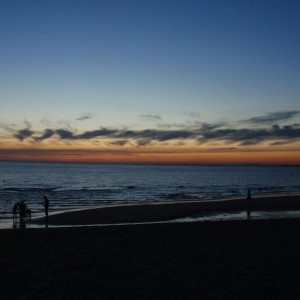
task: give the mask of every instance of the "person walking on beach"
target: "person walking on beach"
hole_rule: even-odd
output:
[[[246,201],[246,202],[247,218],[249,219],[251,214],[252,204],[251,189],[248,189]]]
[[[44,208],[46,217],[46,221],[48,221],[48,215],[49,205],[49,201],[47,197],[45,196],[43,196],[44,200]]]

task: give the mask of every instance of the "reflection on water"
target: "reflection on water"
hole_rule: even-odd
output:
[[[13,217],[12,224],[12,228],[15,229],[19,229],[17,228],[24,229],[25,229],[27,224],[27,220],[28,221],[31,219],[29,218],[23,218]]]
[[[245,211],[234,212],[214,213],[208,213],[177,219],[172,222],[189,222],[210,221],[234,220],[239,220],[248,219],[247,214]],[[295,210],[293,211],[252,211],[250,219],[273,219],[294,218],[300,218],[300,210]]]
[[[246,220],[248,219],[246,211],[232,211],[234,212],[214,213],[214,212],[197,215],[181,218],[174,220],[159,222],[148,222],[151,223],[171,223],[192,222],[215,221],[223,221]],[[292,211],[252,211],[250,219],[273,219],[296,218],[300,218],[300,210],[294,210]],[[21,223],[20,220],[10,220],[6,219],[4,223],[0,223],[0,229],[13,229],[36,228],[48,228],[48,223],[42,225],[30,223],[31,222],[27,223],[24,219]],[[51,225],[49,227],[53,228],[64,227],[80,227],[80,225],[73,226],[69,225],[59,226]],[[88,226],[103,226],[112,225],[116,226],[125,225],[127,224],[114,224],[100,225],[94,224]],[[140,223],[133,223],[136,224],[142,224]]]

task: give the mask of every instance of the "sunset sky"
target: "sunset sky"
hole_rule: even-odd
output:
[[[156,163],[225,163],[300,164],[300,1],[296,0],[197,0],[12,0],[0,2],[0,160],[15,160]]]

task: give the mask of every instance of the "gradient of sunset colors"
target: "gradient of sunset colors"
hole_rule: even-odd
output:
[[[0,2],[0,160],[61,161],[128,163],[167,163],[240,164],[244,163],[265,164],[300,164],[300,18],[300,2],[295,0],[234,0],[200,0],[196,1],[158,0],[50,0],[14,0]]]

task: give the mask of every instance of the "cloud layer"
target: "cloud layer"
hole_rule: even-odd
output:
[[[200,144],[211,142],[223,142],[227,144],[237,143],[242,146],[252,145],[256,145],[263,142],[271,142],[273,145],[278,144],[289,143],[300,140],[300,124],[296,123],[287,125],[281,125],[280,122],[291,120],[299,115],[299,111],[289,111],[285,112],[277,112],[255,117],[245,120],[241,120],[237,122],[238,126],[234,126],[228,123],[203,123],[196,122],[192,125],[183,124],[181,128],[162,130],[156,129],[134,130],[128,130],[102,127],[98,129],[77,133],[77,131],[69,128],[60,128],[56,129],[50,128],[46,128],[41,134],[32,130],[31,125],[14,133],[14,137],[20,141],[30,139],[35,142],[39,142],[56,137],[60,140],[81,140],[104,139],[108,140],[112,145],[124,146],[130,141],[134,141],[139,146],[150,144],[152,142],[183,141],[192,139],[196,141]],[[242,127],[245,122],[255,124],[255,126],[247,126],[247,128]],[[160,116],[150,116],[153,118],[160,119]]]

